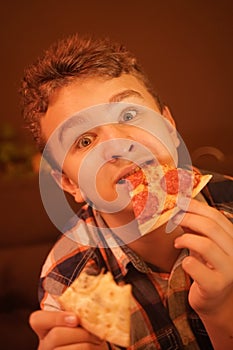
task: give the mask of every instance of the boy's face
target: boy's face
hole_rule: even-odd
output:
[[[139,164],[151,159],[150,152],[159,164],[170,164],[174,165],[174,160],[167,148],[152,133],[148,132],[148,127],[142,125],[136,126],[131,123],[111,123],[111,117],[109,123],[97,124],[91,129],[82,134],[77,135],[77,138],[71,146],[64,159],[63,168],[64,174],[62,180],[62,185],[64,189],[72,194],[77,202],[82,201],[91,185],[92,181],[87,178],[95,173],[95,188],[101,198],[109,203],[117,199],[119,187],[119,179],[128,172],[129,172]],[[49,140],[54,131],[63,123],[84,109],[103,104],[107,104],[115,102],[124,102],[124,104],[132,104],[143,106],[160,114],[159,109],[154,99],[142,84],[135,77],[128,75],[122,75],[121,77],[107,80],[100,78],[79,79],[55,92],[50,100],[49,107],[45,115],[41,121],[42,132],[44,137]],[[86,162],[90,168],[86,173],[87,192],[80,183],[78,175],[82,166]],[[102,163],[95,164],[96,157],[94,151],[98,149],[101,154]],[[169,136],[175,146],[176,141],[172,127]],[[130,109],[127,117],[133,118],[135,111]],[[165,110],[165,118],[172,120],[168,110]],[[87,196],[93,203],[93,198],[90,199],[89,193]]]

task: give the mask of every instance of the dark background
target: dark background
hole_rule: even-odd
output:
[[[32,143],[30,136],[25,132],[20,112],[18,90],[24,67],[33,61],[55,40],[72,33],[93,34],[97,36],[108,36],[113,39],[122,42],[137,55],[159,93],[170,108],[176,120],[178,129],[190,151],[194,164],[205,168],[233,175],[232,133],[233,129],[233,0],[227,0],[116,0],[39,0],[9,0],[1,3],[0,14],[0,43],[1,47],[0,62],[0,87],[1,105],[0,128],[3,122],[10,122],[22,140]],[[0,240],[0,328],[2,332],[1,344],[5,350],[21,349],[28,350],[37,348],[37,339],[27,323],[31,312],[39,307],[37,299],[37,284],[43,262],[59,233],[50,221],[42,205],[38,185],[38,176],[20,177],[16,170],[13,176],[3,180],[0,175],[0,220],[1,225]]]
[[[213,167],[232,174],[233,167],[232,144],[233,116],[233,101],[232,94],[233,72],[233,2],[229,0],[180,0],[174,1],[154,0],[120,0],[116,1],[102,0],[71,0],[61,1],[55,0],[39,1],[23,0],[17,1],[9,0],[1,5],[1,55],[0,59],[1,73],[1,121],[11,121],[24,136],[20,112],[18,90],[19,82],[23,74],[24,67],[31,63],[53,41],[63,36],[76,32],[94,34],[98,36],[108,36],[123,43],[136,54],[165,102],[169,105],[177,122],[178,128],[195,162],[197,157],[197,148],[209,146],[216,148],[221,152],[211,149],[206,151],[216,155],[197,160],[198,165]]]

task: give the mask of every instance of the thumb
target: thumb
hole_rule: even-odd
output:
[[[74,327],[78,326],[79,322],[79,320],[77,316],[73,313],[60,311],[51,311],[39,310],[37,311],[36,311],[31,314],[29,319],[29,323],[31,327],[37,335],[38,335],[39,339],[43,339],[48,333],[52,328],[61,326]]]

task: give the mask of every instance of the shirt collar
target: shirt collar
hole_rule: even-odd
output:
[[[149,269],[145,262],[129,247],[125,243],[121,238],[120,238],[108,227],[98,211],[93,210],[93,213],[98,226],[104,228],[106,233],[107,233],[104,238],[105,244],[108,248],[110,248],[117,261],[120,268],[123,276],[127,275],[128,270],[128,266],[131,262],[135,268],[141,272],[146,273],[150,270]]]

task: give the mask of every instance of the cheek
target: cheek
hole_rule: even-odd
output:
[[[159,140],[151,135],[151,136],[146,135],[144,139],[144,145],[154,154],[155,158],[159,164],[166,164],[170,165],[175,166],[176,162],[176,159],[172,159],[174,158],[172,151],[171,153],[168,148]]]
[[[78,183],[78,177],[79,167],[79,163],[76,158],[68,155],[65,159],[63,165],[62,170],[63,168],[64,173],[72,180],[76,183]]]
[[[118,194],[117,196],[116,186],[114,184],[114,180],[112,175],[111,177],[110,171],[108,171],[103,165],[96,173],[95,182],[97,191],[102,198],[107,201],[111,201],[117,199]]]

